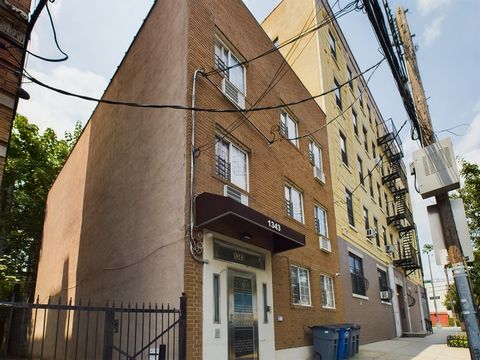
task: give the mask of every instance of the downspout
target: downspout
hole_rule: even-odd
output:
[[[192,257],[197,261],[203,263],[208,263],[208,261],[202,258],[197,255],[198,247],[195,240],[194,230],[195,224],[195,200],[194,187],[195,159],[197,155],[197,150],[195,146],[195,114],[196,82],[198,74],[204,74],[204,68],[199,68],[194,72],[192,86],[192,96],[191,105],[192,109],[191,116],[191,147],[190,170],[190,211],[189,240],[190,252]]]

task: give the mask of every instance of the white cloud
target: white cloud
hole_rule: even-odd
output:
[[[438,16],[433,20],[431,24],[426,27],[424,31],[423,36],[424,41],[427,46],[429,45],[441,35],[442,25],[446,17],[442,16]]]
[[[28,117],[30,121],[38,125],[41,130],[49,127],[55,130],[58,136],[63,137],[64,131],[71,131],[76,121],[80,121],[85,125],[97,103],[74,98],[59,94],[34,84],[24,84],[23,87],[28,91],[31,96],[30,100],[22,100],[19,104],[18,113]],[[107,84],[106,79],[99,75],[92,72],[79,70],[79,69],[62,65],[47,73],[42,72],[32,69],[28,71],[32,76],[49,85],[70,91],[76,93],[97,97],[101,96]]]
[[[425,16],[434,11],[443,7],[451,2],[451,0],[417,0],[417,6],[421,14]]]
[[[458,142],[455,148],[456,155],[461,157],[470,162],[480,163],[480,111],[478,111],[471,122],[470,127],[466,133]]]

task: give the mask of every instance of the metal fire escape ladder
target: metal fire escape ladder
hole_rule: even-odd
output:
[[[402,159],[404,155],[401,141],[397,130],[391,118],[385,122],[379,124],[379,137],[376,143],[383,148],[386,157],[388,161],[388,171],[382,177],[382,183],[388,187],[393,196],[393,214],[387,215],[387,224],[395,227],[399,233],[401,242],[399,253],[399,259],[393,261],[394,266],[404,268],[406,277],[421,267],[419,266],[418,253],[414,246],[415,238],[415,226],[412,213],[407,202],[408,185],[406,171]]]

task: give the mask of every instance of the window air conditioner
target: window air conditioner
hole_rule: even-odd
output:
[[[387,289],[387,291],[380,291],[380,296],[381,300],[385,300],[389,301],[390,299],[390,293]]]
[[[331,252],[331,241],[327,238],[323,236],[319,236],[320,249],[326,252]]]
[[[325,175],[323,171],[319,168],[315,166],[313,167],[314,177],[315,179],[321,181],[319,182],[325,183]]]
[[[245,194],[233,187],[229,185],[224,185],[224,196],[231,198],[243,204],[244,205],[248,206],[248,195]]]
[[[389,254],[393,253],[395,250],[394,246],[391,244],[387,244],[386,247],[386,253]]]
[[[377,229],[375,228],[370,228],[366,230],[366,234],[367,238],[372,238],[376,236],[377,234]]]
[[[245,109],[245,97],[242,93],[229,79],[223,77],[222,82],[222,91],[237,107],[241,109]]]

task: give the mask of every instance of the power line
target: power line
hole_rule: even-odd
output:
[[[193,107],[189,106],[174,104],[147,104],[125,101],[121,101],[106,99],[101,99],[75,93],[46,84],[25,72],[25,77],[38,85],[60,94],[85,100],[110,105],[118,105],[130,107],[141,108],[167,109],[180,110],[215,113],[247,113],[252,112],[274,110],[282,108],[301,104],[329,94],[341,88],[357,78],[379,66],[383,62],[385,57],[378,62],[357,75],[350,80],[343,83],[332,89],[319,94],[287,103],[278,104],[270,106],[259,107],[252,109],[232,109],[210,108]]]
[[[215,69],[211,71],[206,73],[205,76],[209,76],[213,74],[218,73],[221,71],[227,71],[238,66],[241,66],[254,61],[258,59],[268,55],[279,50],[279,49],[284,47],[300,39],[317,30],[323,26],[322,24],[313,27],[301,33],[282,43],[278,47],[274,47],[252,58],[236,64],[225,68],[221,70],[219,69]],[[352,8],[348,11],[359,10],[362,8],[358,4],[360,0],[354,0],[346,5],[343,9]],[[344,15],[345,14],[338,16],[338,18]]]
[[[288,64],[288,59],[295,52],[297,43],[296,43],[290,48],[285,57],[282,57],[282,62],[267,87],[257,100],[251,105],[250,109],[252,109],[278,84],[298,58],[301,55],[312,38],[314,33],[312,35],[308,41],[292,63],[293,64]],[[224,133],[220,138],[216,138],[213,144],[205,144],[198,147],[197,150],[208,148],[209,146],[213,146],[220,141],[224,139],[243,124],[245,120],[249,122],[258,130],[254,124],[250,120],[248,115],[243,114],[225,130]],[[302,28],[302,33],[309,22],[310,15],[314,13],[314,17],[310,20],[310,25],[313,22],[320,12],[321,8],[315,13],[315,7],[308,16],[305,23]],[[338,13],[331,16],[320,24],[319,27],[323,27],[335,20],[335,16],[341,13],[345,9],[341,9]],[[287,70],[281,75],[280,74],[286,66]],[[206,78],[216,87],[208,77]],[[267,137],[267,142],[270,143],[270,141]],[[262,132],[262,136],[266,138],[266,137]]]
[[[292,140],[290,141],[301,139],[312,135],[320,131],[327,126],[335,121],[340,117],[344,115],[347,111],[351,109],[356,102],[361,98],[367,87],[369,82],[374,74],[381,64],[386,58],[382,58],[376,65],[369,69],[374,69],[372,73],[368,78],[366,82],[366,86],[363,87],[359,94],[350,105],[341,112],[336,116],[327,122],[319,128],[316,129],[299,136],[291,138],[286,138],[286,140]],[[344,85],[364,74],[367,71],[364,71],[345,83],[341,84],[338,88],[341,88]],[[282,139],[275,140],[275,142],[281,140]],[[334,88],[333,90],[334,92],[337,88]],[[332,90],[328,91],[332,93]]]

